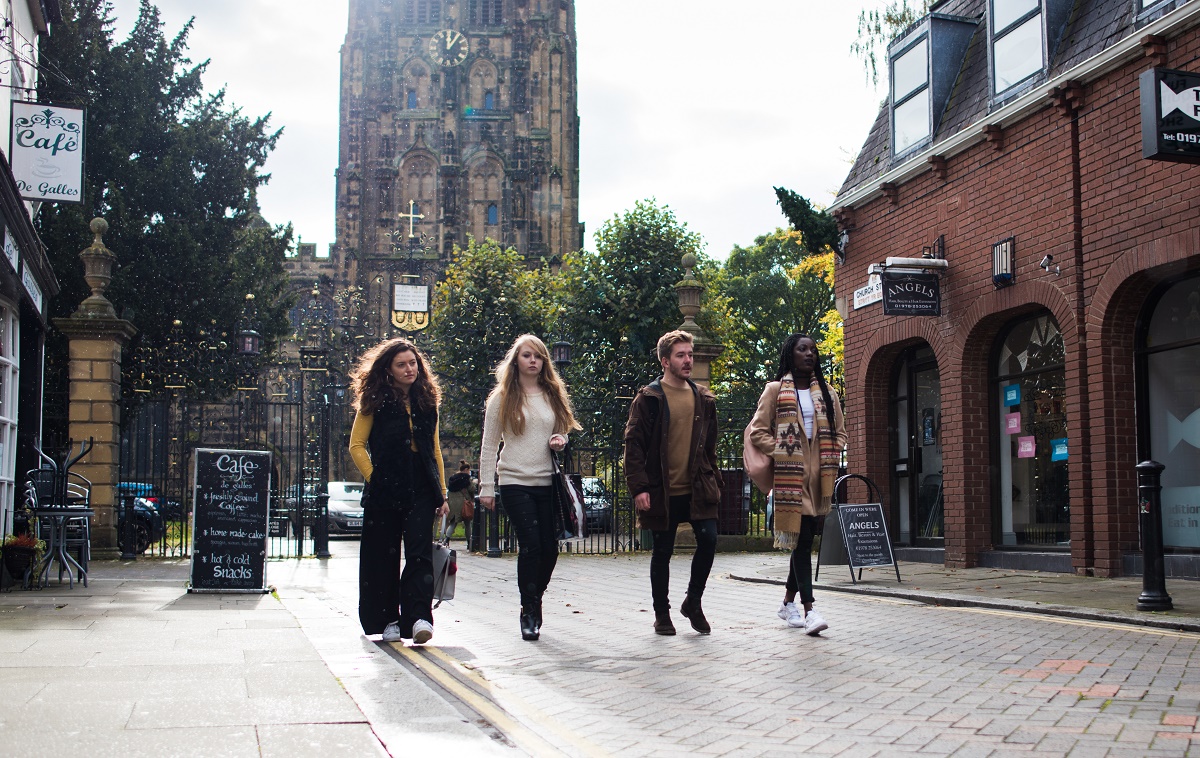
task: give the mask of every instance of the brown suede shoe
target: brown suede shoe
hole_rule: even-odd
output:
[[[656,634],[666,636],[672,636],[676,634],[676,630],[671,619],[669,611],[655,611],[654,630]]]
[[[711,633],[711,627],[703,612],[699,601],[693,602],[690,597],[686,597],[680,607],[681,614],[688,618],[693,629],[699,633],[707,635]]]

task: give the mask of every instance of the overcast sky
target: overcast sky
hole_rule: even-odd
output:
[[[832,200],[877,113],[883,91],[867,86],[861,63],[849,54],[859,9],[879,0],[739,0],[576,0],[581,128],[581,220],[587,224],[586,247],[602,224],[643,198],[654,197],[705,239],[709,255],[724,259],[733,245],[746,245],[785,222],[775,202],[772,186],[785,186],[824,206]],[[205,82],[210,91],[226,86],[230,101],[250,117],[271,112],[273,125],[285,131],[266,168],[274,177],[259,195],[264,214],[271,223],[292,223],[303,240],[324,249],[334,240],[334,177],[338,146],[339,52],[346,32],[348,0],[156,0],[171,37],[192,17],[196,19],[189,46],[193,60],[211,59]],[[138,0],[113,0],[118,17],[117,36],[122,40],[136,17]]]

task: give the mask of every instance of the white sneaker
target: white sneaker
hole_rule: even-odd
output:
[[[394,642],[401,641],[402,637],[399,629],[398,622],[390,622],[385,628],[383,632],[382,639],[385,642]]]
[[[818,635],[821,631],[828,629],[828,624],[814,608],[813,610],[808,611],[804,619],[804,627],[806,635],[814,636]]]
[[[417,620],[413,625],[413,635],[412,639],[414,644],[423,644],[429,641],[433,635],[433,626],[428,621],[422,620]]]
[[[794,602],[786,602],[782,604],[776,615],[787,623],[788,627],[795,628],[805,627],[804,615],[797,607]]]

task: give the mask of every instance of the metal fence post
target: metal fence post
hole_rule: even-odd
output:
[[[1138,472],[1139,510],[1143,565],[1143,589],[1136,606],[1140,611],[1166,611],[1173,609],[1173,602],[1166,590],[1161,509],[1161,475],[1166,466],[1155,461],[1145,461],[1135,466]]]
[[[487,557],[492,558],[502,557],[502,552],[500,544],[500,535],[499,506],[498,502],[494,502],[494,506],[488,513],[487,517],[488,521],[487,536]]]

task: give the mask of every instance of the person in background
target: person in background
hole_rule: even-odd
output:
[[[350,374],[356,413],[349,448],[352,459],[366,482],[362,499],[364,514],[359,567],[359,619],[365,634],[380,634],[387,643],[411,638],[418,645],[429,641],[433,633],[432,533],[434,517],[448,514],[439,433],[440,390],[435,376],[429,371],[427,358],[408,340],[394,337],[366,351]],[[401,542],[404,549],[404,568],[401,574]]]
[[[538,640],[542,623],[542,601],[557,562],[558,544],[555,528],[552,451],[560,451],[567,445],[569,432],[581,428],[574,417],[570,399],[542,340],[529,333],[517,338],[496,370],[497,383],[487,399],[480,461],[480,505],[489,510],[495,509],[496,484],[498,479],[500,501],[516,533],[519,549],[517,571],[521,605],[519,620],[523,640]]]
[[[847,437],[839,398],[823,377],[815,341],[806,334],[789,335],[781,347],[779,367],[774,381],[767,384],[759,400],[750,428],[751,443],[774,459],[773,502],[775,547],[791,550],[790,567],[783,601],[777,615],[793,628],[804,628],[807,634],[813,636],[828,628],[828,623],[813,607],[811,553],[819,519],[830,512],[834,485]],[[795,606],[795,599],[799,592],[803,611]]]
[[[457,473],[451,476],[447,482],[449,511],[449,517],[446,527],[451,534],[459,522],[463,522],[465,530],[463,534],[468,534],[473,514],[475,499],[479,492],[479,481],[471,477],[471,468],[469,462],[460,460],[460,465]]]
[[[711,634],[711,627],[702,610],[701,600],[714,559],[717,540],[717,520],[722,480],[716,459],[717,425],[715,396],[690,379],[693,363],[693,336],[678,329],[661,337],[656,348],[664,375],[639,391],[631,405],[625,432],[625,473],[641,528],[653,531],[653,546],[650,574],[656,633],[664,636],[677,634],[670,615],[669,590],[669,570],[678,524],[690,521],[696,541],[688,589],[679,611],[700,634]]]

